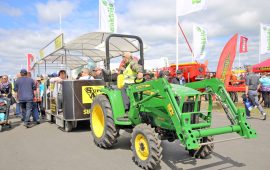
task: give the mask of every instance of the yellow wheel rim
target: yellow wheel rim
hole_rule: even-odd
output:
[[[96,104],[93,109],[92,114],[92,128],[94,129],[92,129],[94,133],[97,138],[101,138],[103,134],[105,128],[104,115],[103,111],[100,105],[98,104]]]
[[[135,147],[136,153],[139,158],[144,161],[145,160],[147,159],[149,155],[149,151],[148,142],[144,135],[140,134],[137,134],[136,138],[135,139]]]

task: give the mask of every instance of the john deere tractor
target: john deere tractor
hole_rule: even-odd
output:
[[[226,91],[222,82],[217,79],[211,79],[187,84],[184,86],[171,84],[164,78],[157,79],[137,84],[130,85],[126,88],[126,92],[129,98],[130,106],[129,110],[125,110],[121,94],[121,90],[116,87],[109,85],[101,90],[102,94],[96,96],[91,106],[90,121],[95,144],[99,147],[104,148],[110,148],[116,143],[119,136],[119,130],[132,131],[131,144],[131,148],[135,163],[143,169],[153,169],[160,163],[162,156],[161,140],[166,140],[170,141],[179,140],[192,157],[200,158],[204,158],[212,153],[214,145],[213,136],[228,133],[237,133],[242,137],[247,139],[256,137],[256,133],[246,121],[245,110],[242,108],[237,108]],[[212,118],[212,95],[216,95],[222,106],[230,122],[229,126],[215,128],[211,128]],[[136,39],[140,44],[140,51],[141,63],[143,66],[143,44],[141,38],[136,36],[113,34],[106,39],[107,67],[109,69],[109,42],[111,37],[123,37]],[[210,96],[207,103],[201,98],[206,95]],[[207,89],[203,93],[195,89]],[[202,106],[202,101],[206,104]],[[207,104],[206,108],[201,108]]]

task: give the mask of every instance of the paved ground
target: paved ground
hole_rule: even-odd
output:
[[[119,141],[111,150],[104,150],[95,146],[87,124],[82,124],[72,132],[68,133],[62,131],[54,124],[47,122],[42,122],[41,124],[28,129],[24,127],[18,118],[12,118],[12,129],[6,129],[0,133],[0,169],[21,170],[75,170],[93,169],[97,170],[139,169],[132,161],[132,153],[130,149],[130,134],[123,132]],[[166,141],[162,142],[163,150],[163,158],[161,164],[157,169],[183,169],[192,170],[211,169],[215,170],[220,169],[269,169],[270,163],[270,120],[263,121],[258,119],[253,118],[248,120],[257,131],[258,135],[258,139],[246,140],[237,140],[224,143],[215,144],[215,151],[209,159],[199,160],[189,157],[183,147],[180,146],[178,142],[170,143]],[[226,119],[225,115],[221,114],[215,114],[214,118],[215,126],[224,124]],[[224,139],[234,137],[237,135],[230,134],[216,137],[216,139]]]

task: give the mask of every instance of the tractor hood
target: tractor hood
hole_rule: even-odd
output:
[[[186,87],[181,85],[173,84],[171,84],[172,88],[172,91],[176,94],[180,96],[193,96],[198,94],[202,94],[202,93],[198,91],[191,88]]]

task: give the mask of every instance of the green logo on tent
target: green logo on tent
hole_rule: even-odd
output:
[[[108,4],[107,0],[102,0],[103,5],[106,6],[107,6],[107,2]]]
[[[205,48],[207,40],[207,36],[205,30],[201,30],[201,39],[202,47],[201,45],[200,55],[203,55]]]
[[[192,0],[192,4],[194,5],[195,4],[200,4],[201,2],[201,0]]]

